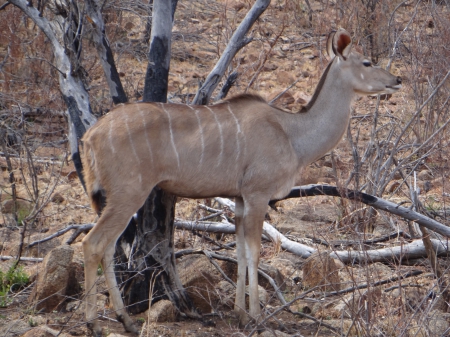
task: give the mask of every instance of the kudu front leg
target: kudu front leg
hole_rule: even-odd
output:
[[[261,239],[263,223],[268,202],[266,202],[263,206],[250,210],[246,210],[246,214],[244,218],[245,228],[245,243],[249,285],[249,310],[251,318],[257,323],[261,320],[261,312],[258,287],[258,269],[261,245]]]

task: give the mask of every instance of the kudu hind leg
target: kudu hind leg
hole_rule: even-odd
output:
[[[236,292],[234,311],[235,311],[239,318],[240,322],[244,323],[247,318],[246,310],[245,305],[245,290],[246,276],[247,264],[245,250],[245,240],[243,222],[244,207],[243,200],[237,197],[235,200],[235,226],[236,230],[237,252],[237,256],[238,264]]]
[[[138,333],[138,331],[132,320],[126,312],[122,297],[118,287],[117,282],[115,275],[114,268],[114,258],[115,248],[117,237],[107,248],[105,252],[104,258],[102,260],[102,265],[112,305],[115,310],[116,316],[118,321],[122,323],[124,327],[127,332]],[[127,223],[129,223],[129,219]]]
[[[117,239],[126,227],[129,220],[135,211],[134,207],[127,208],[120,204],[108,201],[108,204],[94,227],[83,240],[83,247],[85,266],[86,318],[89,330],[92,330],[94,336],[102,336],[101,328],[97,320],[97,287],[96,283],[97,277],[97,267],[101,262],[105,272],[105,277],[110,293],[113,305],[118,314],[125,318],[124,321],[132,323],[123,307],[123,302],[118,289],[114,274],[113,254]],[[123,210],[129,210],[128,212]]]

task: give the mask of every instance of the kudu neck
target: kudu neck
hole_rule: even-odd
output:
[[[289,126],[292,142],[298,156],[301,165],[311,162],[321,157],[335,147],[342,137],[347,127],[350,116],[350,106],[355,95],[353,90],[344,79],[337,61],[335,58],[325,71],[321,78],[314,94],[310,102],[303,111],[292,116],[291,125]]]

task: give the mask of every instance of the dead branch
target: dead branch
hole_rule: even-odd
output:
[[[43,260],[43,258],[39,258],[25,257],[20,257],[20,261],[33,262],[42,262]],[[0,256],[0,260],[8,260],[17,259],[17,257],[9,256]]]
[[[251,41],[251,39],[245,37],[248,31],[250,30],[254,23],[270,4],[270,0],[257,0],[234,33],[218,61],[213,69],[207,77],[204,83],[198,91],[192,103],[198,105],[203,105],[207,104],[211,96],[232,60],[239,50]]]
[[[329,242],[323,239],[315,237],[310,235],[306,235],[307,238],[311,239],[314,243],[318,243],[328,247],[351,246],[364,244],[369,245],[382,242],[388,241],[395,238],[402,237],[407,239],[411,239],[410,235],[401,230],[400,231],[396,231],[389,234],[383,236],[365,240],[360,241],[358,240],[336,240]]]
[[[93,228],[95,224],[83,224],[79,225],[71,225],[43,239],[35,241],[31,243],[26,248],[30,248],[34,246],[50,240],[56,237],[58,237],[62,235],[71,230],[76,230],[75,233],[79,233],[77,236],[83,232],[87,231]],[[70,244],[77,238],[73,238],[73,234],[72,237],[65,243]]]
[[[365,193],[343,188],[338,189],[337,187],[328,185],[320,185],[312,184],[309,185],[294,187],[288,195],[281,200],[292,198],[311,196],[324,195],[333,196],[361,202],[374,208],[383,210],[402,217],[408,220],[414,221],[421,225],[450,239],[450,228],[422,214],[418,213],[389,201]],[[274,205],[278,200],[272,200],[269,204]]]
[[[341,260],[344,263],[379,262],[383,262],[395,260],[411,259],[427,257],[427,251],[422,241],[423,240],[417,240],[405,245],[374,250],[354,251],[335,251],[330,254],[330,257]],[[449,254],[449,247],[447,242],[445,243],[435,239],[430,240],[437,255],[445,255]]]
[[[289,240],[289,239],[278,231],[271,225],[267,222],[264,222],[263,227],[263,233],[269,237],[273,242],[279,241],[281,244],[281,248],[300,256],[306,258],[308,257],[316,251],[315,249],[294,241]],[[227,206],[230,210],[234,211],[235,206],[234,202],[229,199],[217,197],[218,198],[213,198],[222,205]]]
[[[364,289],[369,287],[374,287],[394,282],[405,279],[411,277],[417,276],[422,274],[425,272],[418,270],[413,270],[399,276],[394,276],[384,280],[378,281],[372,284],[368,283],[363,284],[356,286],[347,288],[337,291],[329,292],[321,295],[321,298],[325,298],[327,297],[345,294],[352,292],[356,290]]]

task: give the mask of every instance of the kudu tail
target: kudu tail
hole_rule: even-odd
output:
[[[81,153],[81,157],[83,168],[83,173],[85,181],[87,193],[89,197],[91,205],[97,214],[100,214],[102,209],[104,208],[105,200],[105,196],[102,188],[98,178],[96,161],[95,154],[88,141],[83,143],[83,149]]]

